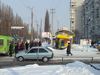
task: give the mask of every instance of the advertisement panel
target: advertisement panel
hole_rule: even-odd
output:
[[[51,33],[49,32],[42,32],[42,38],[50,38],[51,37]]]

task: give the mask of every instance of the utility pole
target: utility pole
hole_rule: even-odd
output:
[[[57,31],[58,31],[60,27],[59,28],[59,24],[60,26],[59,21],[57,21]]]
[[[54,33],[53,28],[53,19],[55,11],[55,9],[51,8],[53,9],[50,9],[52,17],[51,15],[51,19],[52,22],[51,27],[51,33],[54,34],[53,31]]]
[[[39,35],[39,31],[38,33],[39,29],[39,24],[37,22],[37,40],[39,37],[38,38]]]
[[[31,8],[31,40],[33,40],[33,8]]]
[[[33,7],[26,7],[31,10],[31,40],[33,40]]]
[[[42,37],[42,20],[41,18],[40,27],[40,41]]]

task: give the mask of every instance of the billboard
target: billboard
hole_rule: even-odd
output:
[[[91,39],[81,39],[80,41],[80,45],[91,45]]]
[[[51,33],[49,32],[42,32],[42,38],[50,38],[51,37]]]

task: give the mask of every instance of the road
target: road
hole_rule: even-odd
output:
[[[0,57],[0,68],[11,67],[18,66],[22,66],[32,64],[37,64],[44,65],[57,64],[65,64],[75,61],[81,61],[85,63],[99,63],[100,65],[100,57],[78,57],[72,56],[68,56],[64,57],[66,56],[62,57],[55,57],[48,62],[45,63],[41,61],[37,60],[26,60],[22,62],[17,61],[14,57],[4,56],[5,57]]]

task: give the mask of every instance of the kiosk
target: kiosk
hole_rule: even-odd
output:
[[[72,43],[73,42],[74,33],[67,30],[59,30],[58,32],[56,32],[56,42],[55,42],[56,45],[55,46],[58,47],[59,49],[62,49],[67,47],[68,43]],[[57,46],[58,45],[58,46]]]

